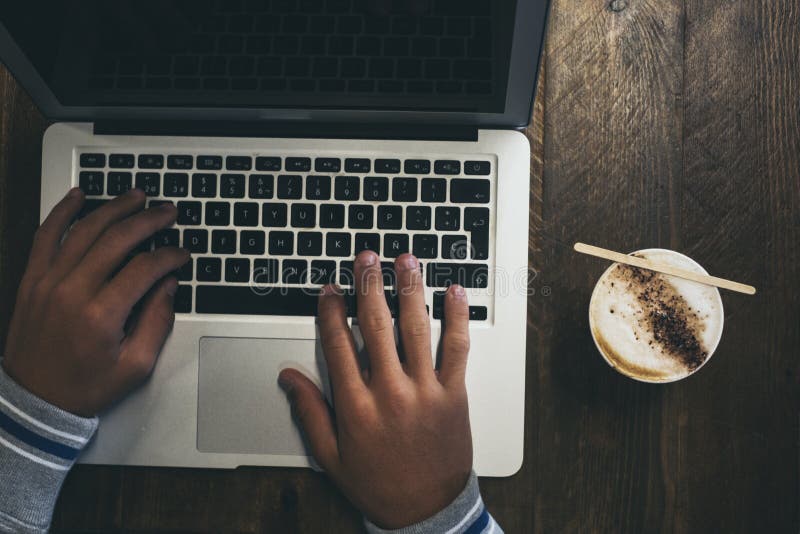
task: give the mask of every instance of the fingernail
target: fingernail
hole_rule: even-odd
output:
[[[360,253],[357,259],[360,265],[364,267],[372,266],[372,265],[376,264],[377,260],[377,256],[374,252],[368,251]]]
[[[463,287],[459,285],[454,285],[452,286],[451,287],[451,294],[456,298],[461,299],[465,297],[465,291]]]
[[[293,385],[291,381],[285,377],[283,373],[280,373],[278,379],[278,383],[280,387],[284,390],[284,392],[288,394],[292,392],[293,388]]]
[[[77,197],[81,195],[82,191],[79,187],[72,187],[68,192],[67,196],[71,198]]]
[[[167,211],[167,210],[171,211],[171,210],[175,209],[175,205],[171,202],[166,202],[158,205],[158,208]]]
[[[335,284],[330,284],[323,287],[320,293],[324,296],[338,295],[342,293],[340,289]]]
[[[418,269],[419,263],[416,257],[410,254],[407,254],[399,258],[397,262],[400,269],[408,271],[412,271]]]
[[[177,279],[173,277],[169,277],[165,283],[165,289],[168,295],[172,297],[176,295],[178,284]]]

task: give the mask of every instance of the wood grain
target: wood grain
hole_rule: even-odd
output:
[[[795,532],[799,531],[800,344],[800,95],[800,7],[795,0],[554,0],[547,40],[545,66],[531,128],[531,289],[529,302],[525,464],[514,478],[482,480],[484,499],[507,532],[698,532]],[[358,514],[320,474],[299,470],[250,468],[228,471],[79,466],[69,475],[56,510],[55,532],[352,532],[360,529]],[[586,315],[591,291],[604,266],[571,250],[574,241],[585,241],[625,252],[651,246],[672,248],[691,256],[714,274],[750,282],[760,288],[757,297],[724,295],[727,330],[710,364],[692,378],[665,387],[639,384],[614,373],[594,350]],[[46,123],[6,71],[0,69],[0,342],[4,342],[15,293],[38,217],[41,136]]]

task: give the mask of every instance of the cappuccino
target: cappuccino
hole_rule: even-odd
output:
[[[721,337],[724,320],[721,298],[716,288],[668,275],[617,263],[613,265],[602,275],[592,295],[589,314],[591,333],[599,350],[610,365],[629,377],[646,382],[670,382],[682,379],[698,370],[712,355]],[[632,254],[659,264],[673,266],[707,275],[703,268],[691,259],[677,252],[660,249],[648,249]]]

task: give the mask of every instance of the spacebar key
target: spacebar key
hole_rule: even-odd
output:
[[[209,314],[309,316],[317,315],[318,290],[303,288],[288,288],[236,286],[200,285],[196,289],[196,313]]]

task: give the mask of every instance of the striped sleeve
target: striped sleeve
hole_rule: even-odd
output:
[[[69,413],[49,404],[30,393],[17,384],[5,373],[0,359],[0,532],[29,533],[47,532],[57,497],[64,479],[81,451],[95,432],[98,422],[97,418],[87,419]]]
[[[473,471],[466,486],[462,492],[449,506],[432,517],[414,525],[395,530],[384,530],[365,520],[366,529],[369,534],[502,534],[503,531],[486,509],[480,495],[477,476]]]

